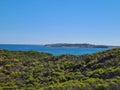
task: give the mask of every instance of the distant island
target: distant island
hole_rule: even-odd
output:
[[[58,43],[54,44],[47,44],[43,46],[54,47],[74,47],[87,48],[120,48],[120,46],[115,46],[101,45],[97,45],[84,43],[80,44],[76,44],[62,43]]]

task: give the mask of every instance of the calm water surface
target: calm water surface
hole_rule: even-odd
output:
[[[81,48],[71,47],[73,48],[69,47],[46,47],[42,45],[12,45],[4,44],[0,44],[0,49],[15,50],[15,51],[18,50],[25,51],[34,50],[40,52],[50,53],[54,55],[58,55],[67,54],[77,55],[90,54],[103,51],[108,50],[108,48]]]

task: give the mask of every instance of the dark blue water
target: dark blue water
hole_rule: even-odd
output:
[[[8,45],[4,44],[0,44],[0,49],[15,50],[15,51],[18,50],[25,51],[34,50],[40,52],[50,53],[54,55],[58,55],[67,54],[77,55],[90,54],[103,51],[106,50],[108,50],[108,48],[81,48],[71,47],[73,48],[69,47],[47,47],[40,45],[10,45],[6,44]]]

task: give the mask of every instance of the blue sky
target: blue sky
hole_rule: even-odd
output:
[[[0,44],[38,44],[59,43],[88,43],[97,44],[116,45],[120,45],[120,0],[0,0]]]

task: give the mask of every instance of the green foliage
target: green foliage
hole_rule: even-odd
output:
[[[120,49],[112,49],[114,50],[110,50],[99,53],[97,53],[89,55],[76,56],[72,55],[68,55],[54,56],[50,54],[35,52],[37,51],[30,51],[26,52],[20,51],[14,51],[0,50],[0,90],[119,90],[120,88]]]

